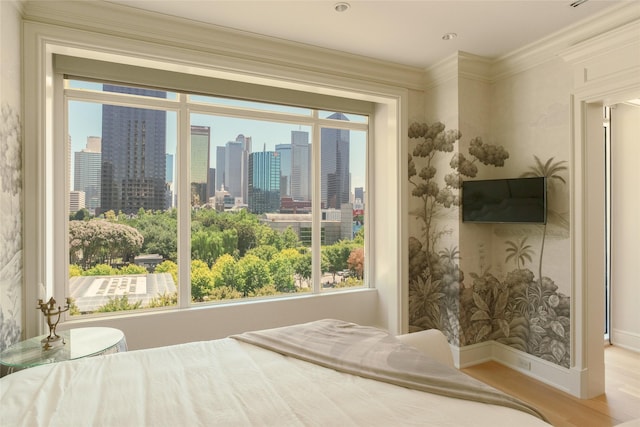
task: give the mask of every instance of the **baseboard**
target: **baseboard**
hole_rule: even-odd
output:
[[[580,384],[584,381],[585,372],[575,369],[568,369],[494,341],[489,341],[460,348],[452,346],[452,350],[455,366],[460,369],[490,361],[494,361],[557,389],[578,397],[583,393],[580,388]]]
[[[459,369],[465,368],[471,366],[493,360],[492,353],[492,341],[485,342],[462,347],[451,346],[452,354],[453,352],[454,365]]]
[[[613,328],[611,331],[611,341],[612,345],[636,352],[640,352],[640,334],[635,333],[627,331],[623,331],[618,329]]]

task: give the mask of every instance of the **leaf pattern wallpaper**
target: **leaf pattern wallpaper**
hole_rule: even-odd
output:
[[[21,131],[19,115],[7,104],[3,104],[0,108],[0,226],[0,352],[20,339],[22,264],[22,244],[21,201],[22,177]]]
[[[22,20],[17,2],[0,1],[0,37],[3,41],[0,45],[0,105],[0,351],[20,340],[22,333],[22,312],[23,250],[22,233],[23,203],[22,128],[20,116],[21,104],[21,42]]]
[[[408,177],[411,191],[410,214],[419,224],[420,232],[409,237],[409,331],[437,328],[444,332],[450,343],[460,347],[493,340],[567,368],[570,362],[570,298],[559,291],[553,279],[545,274],[543,262],[544,249],[548,242],[548,226],[564,231],[553,235],[568,238],[568,222],[566,217],[555,212],[548,196],[548,223],[543,225],[531,224],[473,225],[477,227],[491,227],[490,239],[501,239],[504,252],[500,267],[483,261],[481,271],[463,272],[460,267],[460,248],[444,242],[453,240],[465,245],[459,229],[443,219],[446,215],[459,217],[461,181],[476,178],[480,172],[505,166],[511,155],[503,146],[485,143],[480,137],[471,138],[464,153],[460,145],[461,131],[449,129],[442,123],[429,124],[414,122],[409,127],[409,154]],[[549,197],[558,186],[566,185],[567,162],[551,158],[544,160],[534,155],[530,167],[521,173],[522,177],[547,176]],[[489,243],[475,242],[479,259],[500,259],[494,254],[485,253]]]

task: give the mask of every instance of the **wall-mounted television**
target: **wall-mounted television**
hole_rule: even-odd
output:
[[[462,181],[462,221],[472,223],[546,223],[547,216],[546,195],[546,177],[533,177],[529,178],[497,179],[487,180]]]

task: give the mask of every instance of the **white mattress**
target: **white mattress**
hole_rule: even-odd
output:
[[[274,426],[341,426],[356,425],[379,426],[549,426],[539,419],[515,409],[435,395],[334,371],[232,339],[202,342],[95,357],[33,368],[15,373],[0,379],[0,426],[193,426],[204,425],[239,426],[243,425]]]

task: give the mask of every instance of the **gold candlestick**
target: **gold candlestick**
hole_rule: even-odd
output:
[[[56,309],[56,302],[52,296],[47,303],[40,299],[38,301],[38,308],[45,316],[50,331],[49,335],[42,340],[44,350],[48,350],[52,348],[61,346],[66,344],[63,338],[56,334],[56,329],[58,322],[59,324],[61,314],[69,310],[71,302],[71,298],[66,298],[66,305],[64,309],[59,306]]]

